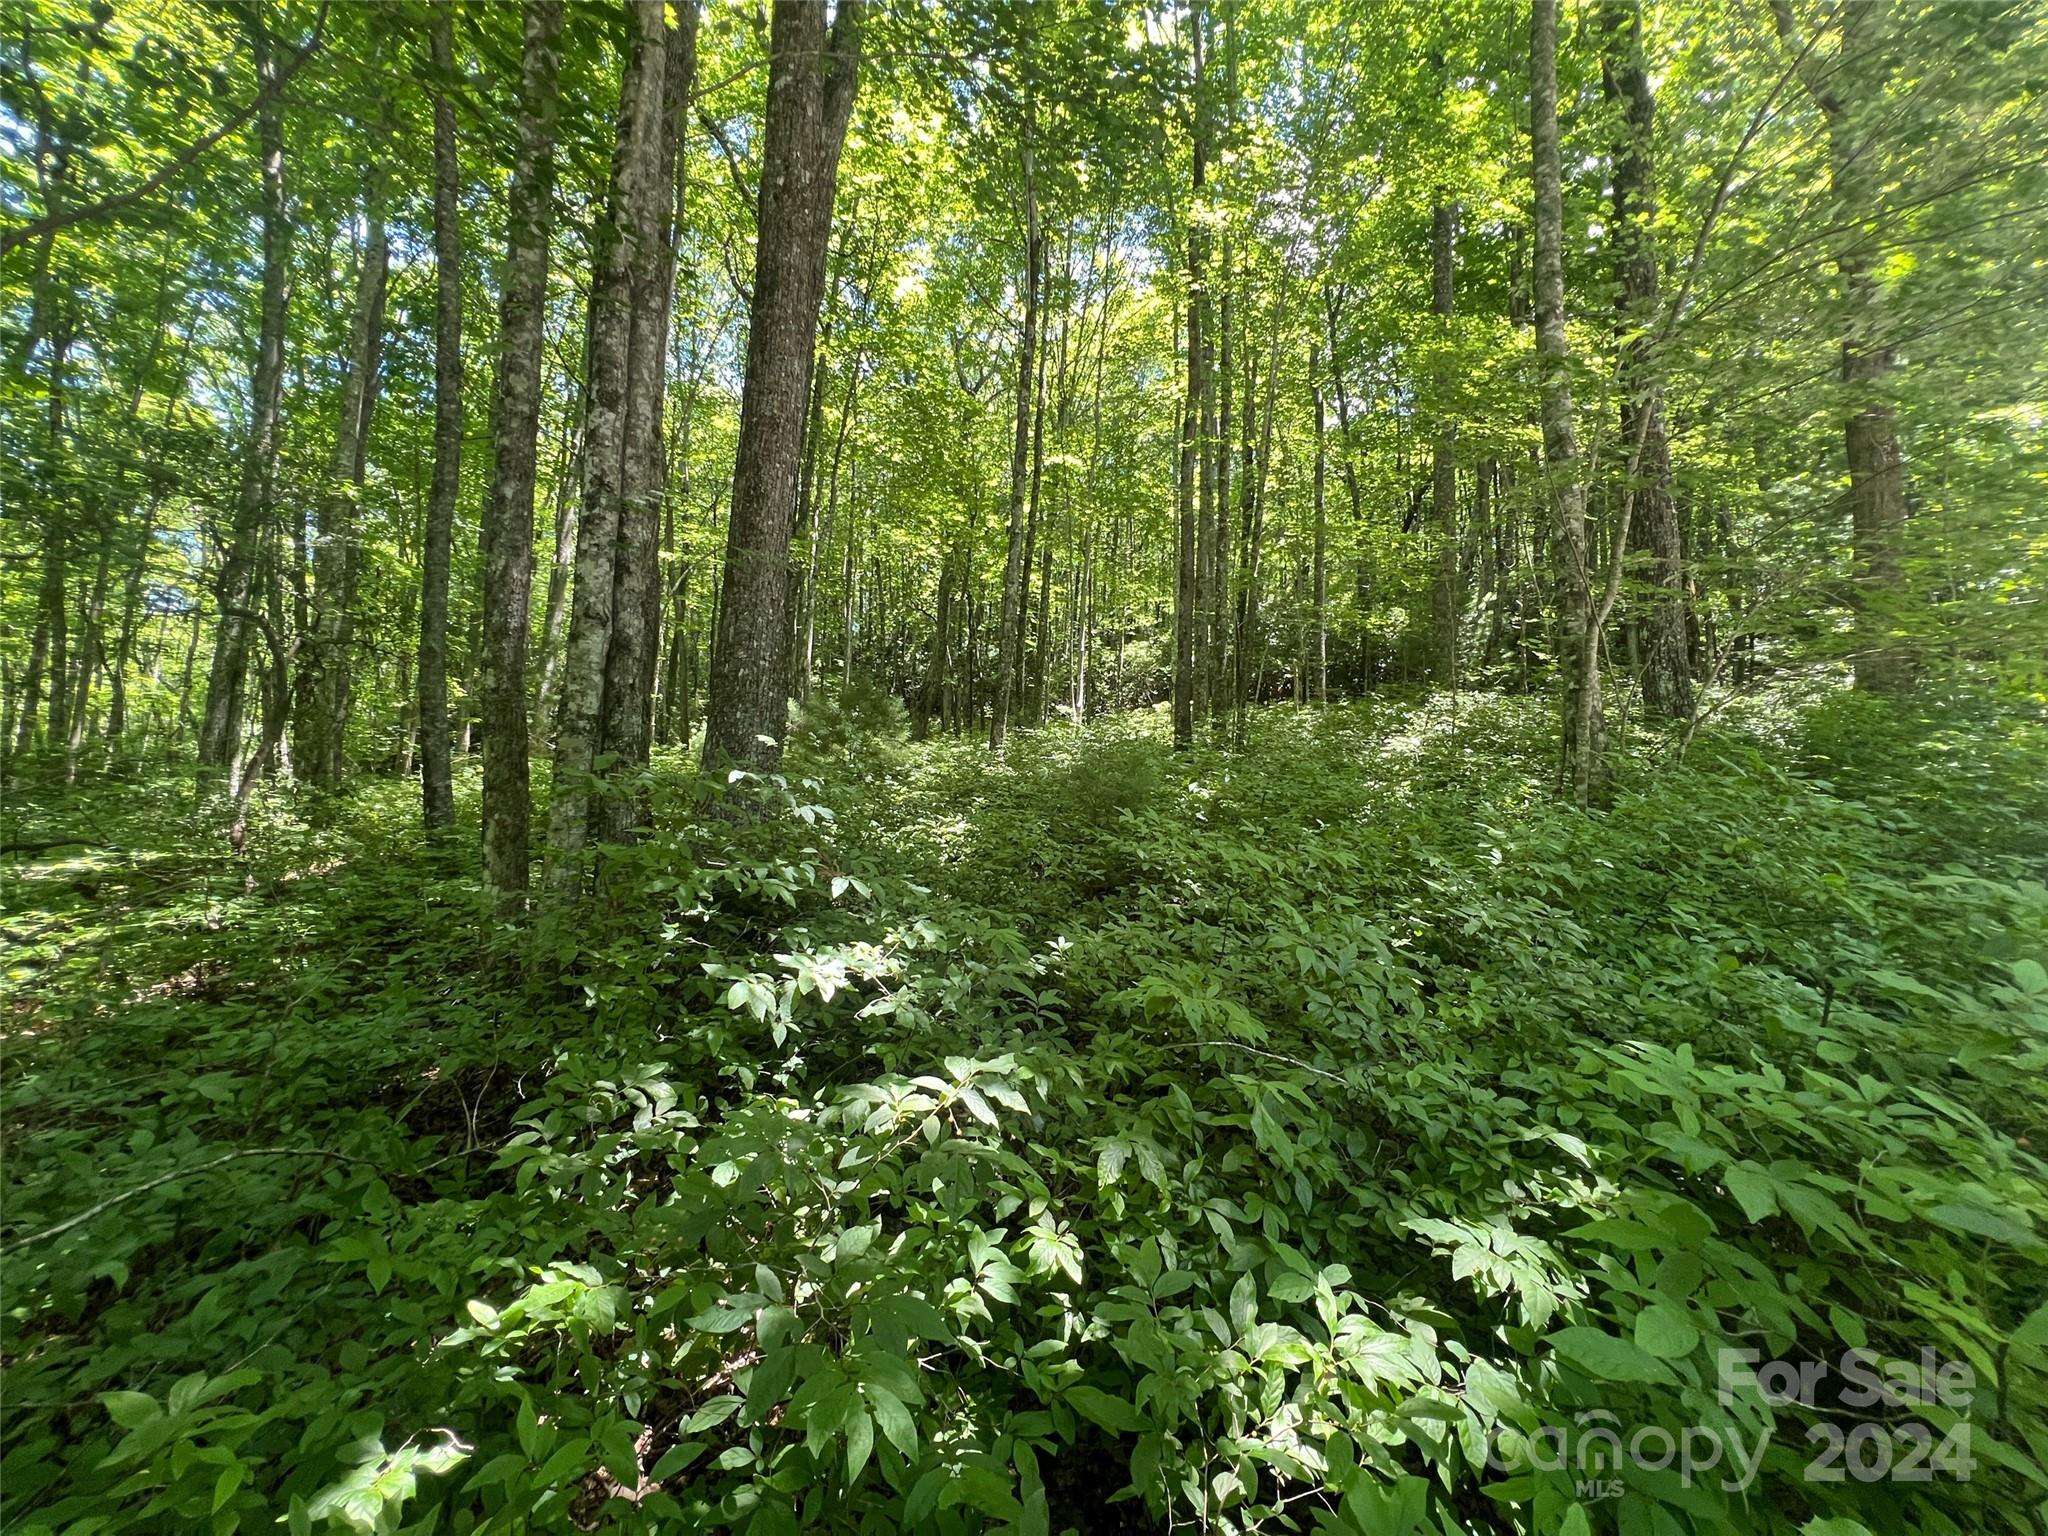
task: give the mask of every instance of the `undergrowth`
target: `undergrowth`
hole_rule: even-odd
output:
[[[106,785],[20,814],[7,892],[4,1505],[10,1531],[818,1531],[1865,1532],[2041,1531],[2048,1485],[2047,976],[2042,724],[1966,700],[1907,721],[1855,698],[1755,713],[1692,741],[1640,738],[1615,808],[1589,817],[1552,802],[1549,719],[1533,702],[1434,699],[1258,714],[1248,749],[1173,756],[1149,717],[1016,739],[1001,764],[965,742],[858,751],[856,714],[823,715],[763,817],[720,815],[680,762],[652,775],[653,831],[608,859],[597,901],[520,926],[493,915],[460,847],[422,845],[406,787],[374,784],[343,803],[259,796],[241,856],[182,780]],[[1833,1361],[1856,1347],[1911,1388],[1933,1362],[1966,1367],[1974,1392],[1866,1411],[1903,1458],[1919,1425],[1925,1480],[1813,1476],[1840,1402],[1773,1402],[1725,1360]],[[1687,1463],[1618,1452],[1654,1431],[1689,1449]]]

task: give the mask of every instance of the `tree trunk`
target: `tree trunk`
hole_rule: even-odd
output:
[[[484,592],[481,651],[483,731],[483,863],[486,883],[510,900],[527,888],[530,870],[528,753],[525,668],[528,631],[542,344],[550,239],[560,35],[563,13],[562,0],[525,0],[518,142],[508,202],[506,254],[500,296],[499,352],[492,416],[494,462],[481,533]]]
[[[1563,773],[1569,796],[1581,807],[1606,797],[1605,730],[1599,688],[1599,636],[1588,627],[1594,609],[1586,521],[1586,496],[1576,444],[1565,324],[1561,156],[1557,115],[1556,48],[1557,0],[1533,0],[1530,87],[1533,151],[1536,339],[1542,433],[1558,549],[1560,634],[1559,662],[1563,680]]]
[[[1320,360],[1315,347],[1311,347],[1310,370],[1314,415],[1313,508],[1313,603],[1315,638],[1315,697],[1319,704],[1328,704],[1327,476],[1328,470],[1326,404],[1320,378]]]
[[[454,820],[447,680],[447,624],[453,520],[459,493],[463,433],[461,329],[462,315],[461,242],[459,215],[460,178],[454,108],[446,88],[454,73],[450,0],[441,0],[434,10],[430,34],[432,63],[438,79],[433,101],[434,225],[436,292],[434,461],[424,533],[417,686],[424,825],[430,829],[451,826]]]
[[[313,555],[314,595],[309,642],[300,655],[306,711],[294,747],[300,769],[311,784],[331,792],[341,789],[344,776],[354,578],[356,563],[358,481],[354,478],[374,380],[374,356],[388,265],[388,244],[383,217],[383,173],[373,171],[366,199],[367,234],[359,264],[350,335],[350,350],[326,484],[317,509],[318,541]]]
[[[1197,581],[1201,591],[1201,662],[1199,692],[1206,710],[1218,723],[1219,732],[1229,708],[1229,690],[1226,684],[1227,648],[1225,614],[1229,598],[1228,559],[1232,462],[1236,449],[1235,369],[1236,322],[1233,289],[1233,253],[1226,233],[1219,263],[1220,298],[1205,318],[1205,340],[1214,333],[1213,357],[1205,357],[1205,372],[1215,401],[1213,426],[1207,448],[1214,466],[1210,482],[1204,486],[1201,519],[1198,529]],[[1248,398],[1243,405],[1248,415],[1252,406]]]
[[[1608,0],[1601,18],[1604,32],[1603,81],[1607,97],[1622,109],[1623,129],[1613,159],[1613,243],[1618,277],[1618,323],[1622,338],[1620,440],[1631,447],[1635,461],[1633,526],[1638,543],[1649,552],[1653,592],[1641,615],[1644,705],[1652,712],[1676,721],[1689,718],[1693,709],[1682,539],[1662,410],[1663,362],[1653,353],[1650,332],[1659,319],[1659,270],[1655,226],[1658,212],[1653,158],[1655,104],[1643,51],[1641,0]]]
[[[539,668],[534,695],[530,755],[539,756],[550,752],[559,698],[561,664],[568,610],[569,583],[574,559],[584,471],[589,365],[588,328],[586,323],[581,380],[570,424],[565,428],[562,465],[556,480],[553,548],[541,635]]]
[[[662,0],[626,0],[632,44],[624,67],[608,207],[595,232],[595,269],[589,310],[590,364],[583,507],[578,529],[571,614],[555,747],[546,857],[547,882],[552,895],[571,896],[581,888],[591,819],[591,775],[604,746],[606,662],[616,617],[618,558],[630,455],[636,461],[630,478],[635,491],[642,485],[645,413],[635,414],[635,384],[646,385],[647,363],[636,366],[633,351],[637,299],[660,244],[662,182],[664,22]]]
[[[1799,74],[1827,124],[1831,186],[1845,242],[1835,255],[1844,311],[1841,372],[1849,414],[1845,429],[1855,581],[1855,687],[1867,691],[1896,694],[1912,683],[1911,659],[1892,636],[1903,594],[1902,546],[1907,503],[1894,408],[1885,394],[1885,382],[1896,363],[1894,348],[1885,340],[1884,297],[1880,279],[1871,273],[1872,219],[1881,204],[1885,161],[1876,139],[1891,65],[1889,0],[1861,0],[1833,8],[1841,36],[1837,67],[1822,73],[1803,52],[1789,0],[1769,0],[1780,36],[1806,59]]]
[[[711,665],[704,761],[708,771],[777,769],[787,728],[787,562],[795,515],[803,418],[822,293],[839,157],[857,88],[862,0],[838,0],[828,35],[824,7],[813,0],[775,0],[746,367],[722,591]]]
[[[664,425],[665,376],[669,350],[681,196],[680,149],[694,81],[698,10],[692,0],[678,6],[679,26],[664,28],[660,58],[661,96],[647,226],[634,251],[628,402],[624,431],[620,520],[613,582],[612,624],[603,682],[602,750],[615,758],[611,776],[623,779],[647,765],[651,752],[653,699],[661,615],[661,511],[669,477]],[[608,841],[625,842],[645,815],[641,797],[620,790],[607,797],[603,809],[604,833]]]
[[[1029,555],[1026,546],[1028,481],[1033,424],[1040,294],[1043,286],[1044,242],[1039,223],[1033,161],[1034,111],[1027,99],[1020,153],[1024,197],[1025,251],[1022,329],[1018,346],[1008,512],[1008,539],[1004,570],[996,683],[989,744],[992,752],[1002,752],[1017,675]]]
[[[259,87],[265,94],[257,115],[261,184],[262,265],[258,347],[252,374],[249,438],[245,446],[233,525],[214,585],[218,619],[196,757],[202,772],[228,769],[238,745],[249,650],[247,610],[254,589],[260,543],[270,516],[271,487],[277,451],[291,229],[285,197],[283,109],[276,92],[277,70],[267,30],[259,21],[250,26],[250,39]]]
[[[1432,451],[1432,535],[1436,543],[1432,589],[1432,673],[1437,685],[1456,690],[1459,601],[1455,450],[1457,427],[1446,400],[1452,383],[1444,366],[1438,365],[1438,424]],[[1439,345],[1448,349],[1452,340],[1451,319],[1455,312],[1455,241],[1457,206],[1439,201],[1432,215],[1432,313],[1441,322],[1436,333]]]
[[[1173,736],[1176,751],[1193,747],[1198,665],[1196,650],[1200,625],[1197,610],[1201,598],[1199,532],[1213,486],[1213,471],[1208,467],[1205,411],[1209,394],[1206,380],[1204,320],[1207,239],[1203,224],[1208,149],[1203,24],[1199,3],[1190,8],[1194,136],[1187,246],[1186,396],[1182,424],[1174,619]]]

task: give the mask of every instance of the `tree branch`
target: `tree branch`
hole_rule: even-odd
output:
[[[322,45],[329,0],[322,0],[310,41],[241,111],[196,141],[132,189],[86,204],[52,213],[27,223],[0,232],[0,258],[31,240],[81,222],[102,218],[121,212],[161,189],[219,142],[245,125],[259,110],[282,93],[285,86]]]

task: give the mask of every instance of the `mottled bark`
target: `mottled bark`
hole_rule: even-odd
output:
[[[694,83],[698,12],[691,0],[678,6],[679,26],[664,28],[661,57],[661,98],[646,236],[636,242],[632,275],[632,317],[627,407],[622,450],[621,506],[613,580],[612,625],[603,681],[602,750],[613,758],[612,776],[621,778],[648,764],[651,746],[653,699],[661,615],[661,511],[667,488],[668,462],[663,431],[666,368],[670,341],[679,217],[679,151]],[[609,841],[625,841],[645,814],[638,797],[619,791],[605,798],[602,829]]]
[[[1212,418],[1205,418],[1207,464],[1214,463],[1202,490],[1201,517],[1197,532],[1197,577],[1200,614],[1198,704],[1220,722],[1228,710],[1225,608],[1228,600],[1227,553],[1236,422],[1236,320],[1233,287],[1233,252],[1226,234],[1218,261],[1220,296],[1211,313],[1215,326],[1204,325],[1205,341],[1214,331],[1213,357],[1204,360],[1213,399]]]
[[[1689,719],[1693,709],[1682,537],[1662,408],[1663,363],[1654,351],[1652,334],[1660,319],[1659,265],[1655,226],[1658,212],[1654,166],[1655,103],[1643,50],[1641,0],[1607,0],[1602,16],[1604,36],[1603,79],[1607,96],[1621,108],[1622,129],[1613,160],[1613,218],[1611,233],[1619,290],[1621,437],[1635,460],[1632,525],[1638,545],[1648,554],[1650,594],[1640,613],[1644,702],[1649,711],[1671,719]]]
[[[436,275],[434,460],[424,527],[417,675],[417,721],[421,762],[423,822],[429,829],[450,826],[454,820],[447,678],[447,625],[453,519],[459,495],[463,432],[461,331],[462,327],[461,238],[459,216],[460,177],[454,108],[447,91],[453,75],[451,0],[439,0],[430,29],[431,60],[437,78],[433,107],[434,224]]]
[[[661,118],[664,32],[662,0],[626,0],[631,42],[624,69],[607,210],[594,231],[594,272],[590,308],[590,367],[583,505],[578,529],[572,605],[556,736],[546,850],[547,885],[555,896],[573,895],[582,885],[591,817],[591,781],[603,745],[605,671],[616,613],[619,537],[626,493],[628,432],[635,378],[633,342],[636,283],[659,247]]]
[[[1848,412],[1845,435],[1855,593],[1855,686],[1868,692],[1897,693],[1912,683],[1912,660],[1893,635],[1903,594],[1903,538],[1908,505],[1895,414],[1884,383],[1896,365],[1895,350],[1887,340],[1882,281],[1871,271],[1884,185],[1884,160],[1877,134],[1892,66],[1892,20],[1889,0],[1860,0],[1835,6],[1831,12],[1840,33],[1840,58],[1832,70],[1819,70],[1799,39],[1790,0],[1769,0],[1779,34],[1798,54],[1801,81],[1824,116],[1828,134],[1830,180],[1842,242],[1834,253],[1843,310],[1841,375]]]
[[[1191,212],[1187,233],[1187,287],[1185,400],[1182,421],[1174,621],[1174,662],[1171,709],[1175,750],[1192,748],[1196,705],[1200,591],[1199,532],[1208,492],[1213,491],[1213,472],[1208,466],[1204,428],[1208,393],[1205,364],[1207,342],[1204,333],[1206,238],[1200,217],[1206,190],[1207,129],[1202,18],[1198,3],[1190,11],[1194,137],[1191,179]]]
[[[996,683],[989,744],[992,751],[1002,751],[1020,662],[1025,587],[1030,557],[1026,549],[1028,473],[1034,403],[1040,295],[1044,279],[1044,242],[1039,223],[1033,160],[1034,111],[1027,100],[1020,153],[1025,234],[1022,328],[1018,345],[1011,461],[1009,474],[1008,539],[1004,570]]]
[[[291,229],[285,197],[283,105],[273,89],[277,68],[266,29],[259,22],[251,24],[250,40],[259,86],[265,93],[257,115],[261,184],[262,267],[260,285],[258,348],[252,374],[249,435],[244,450],[234,517],[214,589],[218,619],[196,758],[202,773],[229,768],[241,735],[242,700],[250,649],[247,611],[254,589],[262,537],[270,518],[270,495],[277,451]]]
[[[313,786],[338,791],[344,779],[357,548],[360,445],[367,421],[389,253],[383,214],[383,174],[373,171],[366,200],[366,235],[358,271],[349,343],[349,357],[326,482],[317,507],[317,541],[313,555],[313,597],[310,634],[301,658],[304,711],[294,746],[298,770]]]
[[[1327,704],[1328,694],[1327,478],[1328,470],[1326,402],[1321,383],[1320,360],[1313,346],[1310,355],[1310,370],[1314,415],[1313,504],[1313,585],[1315,696],[1318,704]]]
[[[539,660],[531,728],[531,756],[542,756],[550,751],[559,699],[561,664],[568,613],[568,600],[580,513],[585,453],[584,431],[587,414],[587,387],[579,389],[564,440],[563,459],[556,485],[552,556],[539,645]],[[589,374],[588,324],[580,378],[587,385]]]
[[[1606,796],[1605,720],[1600,699],[1598,637],[1590,628],[1593,600],[1586,520],[1586,492],[1576,444],[1564,302],[1561,150],[1558,131],[1556,62],[1557,0],[1533,0],[1530,85],[1534,200],[1534,289],[1541,426],[1557,546],[1564,785],[1572,801],[1582,806]]]
[[[550,239],[562,0],[527,0],[524,13],[518,144],[507,209],[507,248],[500,293],[499,352],[492,410],[493,470],[481,527],[484,592],[480,662],[483,723],[483,863],[486,882],[502,894],[521,892],[528,886],[530,810],[525,676],[543,328]]]
[[[1447,402],[1453,380],[1440,362],[1436,382],[1438,419],[1432,451],[1431,535],[1434,546],[1431,615],[1431,672],[1438,686],[1456,689],[1458,623],[1460,610],[1455,459],[1457,424]],[[1432,313],[1440,323],[1436,332],[1439,346],[1448,348],[1452,340],[1451,320],[1455,312],[1455,241],[1457,206],[1439,201],[1432,214]]]
[[[839,157],[857,88],[862,0],[838,0],[828,33],[824,8],[814,0],[776,0],[771,26],[771,53],[746,366],[723,580],[712,658],[704,753],[706,769],[772,771],[778,768],[787,727],[787,562],[796,509],[803,416],[822,294]]]

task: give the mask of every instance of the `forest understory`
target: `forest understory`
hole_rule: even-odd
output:
[[[2048,0],[9,0],[0,6],[0,1529],[7,1536],[982,1536],[2048,1536]]]
[[[154,1529],[665,1530],[684,1528],[1164,1531],[1196,1524],[1341,1532],[1671,1530],[2030,1530],[2048,1456],[2048,1227],[2044,719],[1968,696],[1897,706],[1787,684],[1692,735],[1641,729],[1618,741],[1623,790],[1600,817],[1557,803],[1554,710],[1542,700],[1424,694],[1253,713],[1246,749],[1172,753],[1163,710],[1020,738],[998,767],[973,743],[918,743],[823,694],[797,728],[776,811],[733,819],[693,770],[656,760],[648,835],[605,853],[600,896],[571,922],[502,923],[459,847],[475,836],[474,773],[461,773],[454,835],[422,844],[402,785],[257,794],[239,854],[188,778],[112,780],[10,815],[5,1117],[9,1504],[29,1532],[117,1508]],[[1975,1406],[1890,1409],[1962,1438],[1972,1465],[1921,1484],[1802,1477],[1830,1408],[1715,1395],[1719,1351],[1826,1358],[1853,1344],[1881,1358],[1967,1362]],[[1770,1439],[1748,1486],[1636,1467],[1583,1504],[1583,1471],[1511,1471],[1517,1435],[1590,1424]]]

